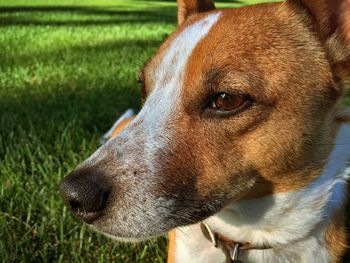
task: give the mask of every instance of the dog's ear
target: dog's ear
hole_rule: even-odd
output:
[[[341,10],[343,10],[341,16],[342,29],[345,39],[346,40],[348,45],[350,46],[350,0],[346,0],[341,3]]]
[[[212,0],[177,0],[178,4],[178,24],[181,25],[187,18],[189,16],[192,14],[196,13],[209,11],[213,9],[215,9],[214,1]]]
[[[286,2],[299,10],[305,10],[312,19],[311,24],[325,47],[328,53],[329,58],[332,59],[334,69],[339,73],[341,78],[348,78],[350,75],[350,0],[286,0]]]

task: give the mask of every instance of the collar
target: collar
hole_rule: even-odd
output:
[[[237,242],[233,240],[229,239],[222,235],[218,233],[213,231],[208,225],[203,222],[201,222],[200,227],[204,237],[208,240],[213,243],[214,247],[219,248],[223,251],[226,257],[226,263],[236,263],[243,262],[239,260],[239,254],[241,250],[252,250],[254,249],[259,250],[270,249],[273,247],[267,246],[255,246],[253,245],[249,242]]]

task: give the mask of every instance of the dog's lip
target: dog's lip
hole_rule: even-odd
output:
[[[101,220],[96,220],[93,224],[89,224],[90,227],[101,234],[102,234],[107,237],[117,241],[126,242],[140,242],[145,241],[156,238],[157,237],[164,236],[169,231],[163,231],[152,233],[145,233],[145,231],[141,231],[137,233],[130,233],[123,231],[119,231],[122,229],[118,229],[115,224],[111,225],[107,224]]]
[[[109,233],[109,231],[107,231],[96,228],[96,226],[93,226],[93,228],[97,230],[100,233],[106,236],[107,237],[117,241],[133,243],[138,242],[146,241],[157,237],[162,235],[157,235],[139,236],[125,236],[115,233]]]

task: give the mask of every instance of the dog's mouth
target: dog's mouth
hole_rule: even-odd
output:
[[[158,236],[162,236],[172,229],[183,226],[197,223],[205,219],[214,214],[218,210],[210,210],[204,209],[201,211],[195,209],[196,205],[194,204],[190,207],[180,210],[176,210],[177,205],[167,206],[160,204],[152,206],[153,201],[146,204],[147,208],[147,211],[143,210],[140,206],[130,206],[127,208],[107,207],[100,217],[89,224],[94,228],[108,237],[121,241],[128,242],[137,242],[151,239]],[[82,219],[81,215],[76,215],[86,222],[86,215]]]
[[[112,239],[120,242],[129,243],[137,243],[150,240],[159,236],[163,236],[161,235],[156,236],[138,237],[125,237],[120,235],[112,234],[105,232],[98,230],[100,229],[94,228],[92,229],[110,239]],[[166,233],[162,234],[165,235],[165,234]]]

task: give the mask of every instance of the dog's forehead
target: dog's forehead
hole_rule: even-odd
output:
[[[270,103],[282,97],[285,92],[291,92],[297,96],[299,85],[290,85],[290,80],[294,75],[298,75],[298,79],[307,79],[311,71],[316,76],[326,75],[327,68],[322,67],[327,58],[321,58],[322,51],[316,39],[305,25],[301,17],[292,10],[288,5],[279,3],[270,3],[234,9],[216,10],[206,13],[193,15],[173,34],[164,43],[157,54],[145,68],[146,90],[148,95],[165,97],[171,94],[172,98],[182,98],[182,105],[214,92],[220,92],[222,87],[230,86],[241,92],[255,95]],[[210,83],[210,78],[216,73],[220,73],[218,78]],[[306,63],[314,66],[306,71],[302,68]],[[322,61],[315,65],[314,61]],[[177,100],[173,99],[169,103],[173,103]],[[310,82],[310,87],[315,86]]]
[[[152,60],[148,67],[146,68],[146,72],[153,89],[162,87],[174,81],[178,81],[182,79],[186,66],[191,55],[196,46],[203,40],[210,31],[213,26],[221,19],[221,11],[216,11],[205,15],[201,15],[190,21],[179,28],[161,47],[157,55]]]
[[[202,14],[197,14],[191,17],[174,33],[164,42],[159,51],[149,63],[145,69],[147,91],[164,88],[169,86],[168,84],[176,80],[178,89],[186,80],[189,75],[193,83],[204,76],[211,69],[220,70],[229,64],[234,64],[238,70],[241,70],[240,65],[248,66],[243,61],[251,60],[253,54],[257,54],[256,47],[262,49],[269,48],[268,35],[269,27],[278,27],[278,25],[270,25],[279,20],[272,17],[276,15],[278,8],[274,5],[265,5],[262,9],[254,7],[236,9],[217,10]]]

